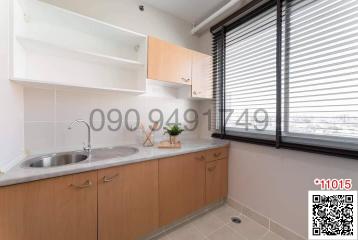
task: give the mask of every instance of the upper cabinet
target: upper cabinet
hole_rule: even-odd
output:
[[[212,79],[212,57],[209,55],[198,52],[193,51],[192,54],[192,91],[191,93],[193,98],[196,98],[211,99],[213,94]]]
[[[153,37],[148,37],[148,78],[154,80],[166,81],[167,82],[174,83],[191,85],[191,76],[192,54],[191,50],[181,47],[175,45],[158,39]]]
[[[22,84],[39,85],[51,87],[63,87],[118,91],[137,93],[144,93],[146,89],[147,45],[147,36],[140,34],[85,16],[36,0],[13,0],[12,5],[12,18],[11,61],[11,80]]]
[[[189,97],[194,98],[208,99],[212,98],[212,57],[208,55],[181,47],[164,41],[153,37],[148,37],[148,79],[163,81],[180,85],[191,85],[191,91]]]
[[[163,81],[181,86],[192,86],[192,89],[187,91],[190,95],[185,97],[211,99],[211,57],[164,41],[128,30],[37,0],[11,0],[12,8],[10,67],[10,80],[23,85],[56,88],[76,88],[90,90],[118,91],[136,94],[146,93],[148,79]]]

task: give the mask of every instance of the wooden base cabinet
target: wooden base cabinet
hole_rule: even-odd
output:
[[[203,207],[205,203],[205,161],[197,154],[188,154],[159,160],[159,197],[160,227],[171,223]]]
[[[199,210],[207,205],[224,199],[227,195],[228,148],[218,148],[205,151],[127,165],[32,182],[0,188],[0,239],[9,240],[131,240],[140,239],[159,229],[159,227],[170,224]]]
[[[83,173],[45,180],[5,187],[0,187],[0,239],[9,240],[97,240],[97,172]]]
[[[158,216],[159,212],[158,207],[158,161],[154,160],[141,163],[106,169],[98,171],[98,232],[99,240],[136,240],[150,233],[158,228]]]
[[[206,163],[206,204],[209,204],[217,202],[227,197],[228,191],[228,160],[226,159],[222,159]]]

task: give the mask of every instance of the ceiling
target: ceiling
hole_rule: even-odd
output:
[[[226,4],[230,0],[142,0],[142,2],[149,4],[155,7],[168,13],[184,20],[194,25],[196,25]]]

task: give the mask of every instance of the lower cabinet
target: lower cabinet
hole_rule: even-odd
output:
[[[203,207],[205,203],[205,161],[196,154],[185,154],[187,155],[182,155],[159,160],[159,211],[160,215],[159,219],[160,227],[171,223]]]
[[[106,169],[98,171],[98,240],[135,240],[150,233],[158,228],[158,172],[158,161],[154,160],[141,163]]]
[[[97,172],[89,172],[45,180],[5,187],[0,187],[0,239],[10,240],[97,240]]]
[[[206,165],[206,204],[210,204],[219,201],[227,196],[228,192],[228,160],[226,159],[220,159],[222,160],[217,160],[210,162],[209,161]]]
[[[131,240],[140,239],[159,229],[159,227],[170,224],[210,204],[224,199],[227,195],[228,152],[226,147],[167,158],[99,170],[4,187],[0,187],[0,239],[9,240]]]

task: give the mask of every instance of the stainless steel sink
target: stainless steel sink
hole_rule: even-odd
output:
[[[86,151],[78,151],[62,153],[57,153],[40,156],[30,159],[23,163],[23,167],[40,168],[46,168],[55,167],[78,163],[82,162],[86,160],[95,161],[104,160],[119,157],[124,157],[132,155],[140,151],[134,147],[120,146],[117,147],[105,148],[94,149],[89,153]]]
[[[24,163],[24,166],[28,167],[37,168],[45,168],[62,166],[77,163],[84,161],[88,159],[88,154],[85,152],[69,152],[67,153],[58,153],[37,157],[29,160]]]
[[[119,157],[126,157],[134,154],[138,152],[139,151],[138,149],[134,147],[123,146],[119,146],[117,147],[105,148],[93,149],[91,153],[91,157],[93,161],[100,160],[109,159]]]

